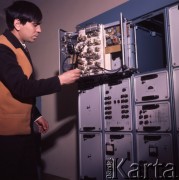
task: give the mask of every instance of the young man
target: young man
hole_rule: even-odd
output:
[[[29,53],[26,50],[25,42],[34,42],[37,38],[41,30],[40,24],[42,19],[42,14],[39,8],[33,3],[25,1],[16,1],[5,10],[6,16],[6,21],[8,28],[0,37],[0,179],[5,180],[37,180],[37,171],[35,147],[31,128],[34,121],[38,125],[40,133],[45,133],[48,129],[48,123],[43,118],[35,105],[35,97],[54,93],[60,91],[62,85],[74,83],[80,76],[81,71],[76,69],[64,73],[64,74],[46,79],[35,80],[33,76],[33,68]]]

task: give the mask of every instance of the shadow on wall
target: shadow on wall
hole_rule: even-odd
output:
[[[78,97],[77,84],[72,84],[74,85],[63,86],[60,92],[60,93],[55,94],[57,95],[56,100],[56,105],[57,111],[56,109],[57,115],[57,121],[56,123],[57,125],[55,129],[50,132],[52,133],[49,134],[41,140],[41,154],[42,154],[50,150],[56,146],[57,140],[60,140],[58,139],[62,138],[68,134],[75,128],[77,128],[77,121],[78,115],[77,117],[78,111]],[[38,162],[40,163],[41,171],[43,172],[45,168],[46,164],[42,159]],[[76,138],[77,140],[77,136],[76,134]]]
[[[57,124],[59,123],[55,129],[48,135],[46,137],[42,139],[41,146],[41,152],[44,153],[44,152],[49,150],[55,146],[56,142],[56,140],[68,134],[75,126],[76,129],[77,124],[78,104],[78,97],[77,86],[76,84],[72,84],[74,85],[63,86],[60,93],[57,93],[56,103],[57,111],[56,109],[57,115]]]
[[[63,86],[60,93],[57,94],[57,111],[56,109],[57,115],[57,120],[60,121],[70,116],[77,115],[78,111],[78,90],[77,85],[76,83],[71,85],[65,86]]]

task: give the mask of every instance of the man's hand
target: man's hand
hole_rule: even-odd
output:
[[[43,134],[47,132],[49,128],[49,125],[47,121],[42,117],[41,117],[35,121],[36,124],[40,133],[44,133]]]
[[[77,69],[72,69],[74,70],[70,70],[58,76],[60,80],[61,85],[66,85],[74,83],[75,81],[79,79],[81,74],[81,70]]]

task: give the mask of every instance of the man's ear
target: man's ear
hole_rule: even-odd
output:
[[[20,30],[21,24],[20,20],[19,19],[15,19],[14,22],[14,27],[18,32]]]

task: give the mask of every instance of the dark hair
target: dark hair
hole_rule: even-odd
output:
[[[38,24],[40,24],[42,19],[42,14],[40,9],[34,3],[26,1],[15,1],[14,3],[5,9],[6,18],[6,22],[9,29],[9,30],[13,30],[14,28],[14,20],[18,18],[23,25],[27,23],[25,22],[32,22],[32,21]]]

